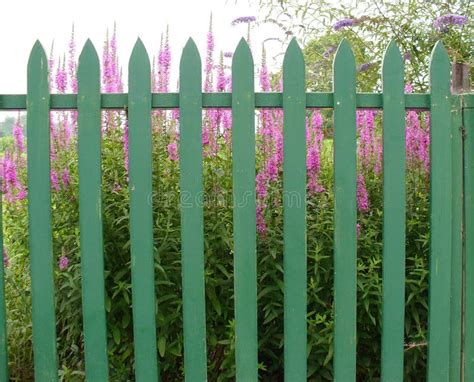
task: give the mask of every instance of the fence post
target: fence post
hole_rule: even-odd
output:
[[[451,281],[452,223],[452,209],[453,191],[451,182],[452,160],[451,104],[450,73],[451,66],[448,54],[442,42],[438,42],[433,49],[430,68],[430,81],[431,97],[430,114],[431,118],[430,127],[430,240],[429,267],[429,307],[428,330],[428,380],[448,380],[450,373],[450,356],[449,352],[450,342],[451,306]]]
[[[474,197],[473,193],[474,187],[474,138],[473,134],[474,128],[474,108],[465,106],[464,102],[463,95],[471,91],[471,86],[469,78],[469,73],[470,69],[468,64],[455,64],[453,67],[453,91],[460,94],[460,104],[462,105],[461,128],[463,136],[463,210],[462,231],[463,235],[462,258],[462,296],[461,319],[461,357],[460,361],[461,365],[461,380],[469,381],[474,379],[474,334],[473,330],[474,324],[474,260],[473,256],[474,252],[474,210],[471,206],[474,201]]]
[[[461,376],[461,359],[462,301],[463,267],[463,240],[462,233],[463,199],[463,151],[462,114],[462,99],[456,95],[463,91],[465,85],[465,72],[463,64],[452,63],[451,86],[452,97],[451,120],[452,142],[452,232],[451,285],[451,312],[450,335],[450,380],[460,380]]]
[[[461,94],[471,92],[470,76],[469,78],[470,66],[465,63],[460,63],[454,62],[452,68],[452,87],[453,93],[457,94]]]

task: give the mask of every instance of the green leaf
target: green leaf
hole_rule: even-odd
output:
[[[166,337],[162,336],[158,338],[158,350],[161,357],[163,357],[165,356],[166,344]]]
[[[120,344],[121,336],[119,328],[115,326],[116,327],[113,327],[112,331],[114,342],[118,345]]]

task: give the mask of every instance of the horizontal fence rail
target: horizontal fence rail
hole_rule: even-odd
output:
[[[306,190],[307,184],[305,126],[306,109],[330,109],[334,111],[334,300],[333,377],[335,381],[355,381],[357,374],[357,109],[381,109],[383,113],[383,246],[381,380],[385,382],[403,380],[404,358],[406,159],[405,144],[405,112],[410,109],[429,111],[431,116],[430,141],[430,234],[428,351],[427,374],[430,381],[458,380],[474,376],[474,301],[471,288],[474,284],[474,219],[472,211],[473,175],[474,94],[450,94],[450,60],[443,45],[437,42],[430,61],[430,94],[405,94],[403,59],[395,42],[391,42],[382,61],[382,93],[357,93],[355,59],[348,41],[341,42],[334,59],[333,92],[306,93],[305,65],[302,51],[294,39],[288,47],[283,64],[283,91],[278,93],[255,92],[252,54],[245,39],[240,41],[232,61],[233,93],[202,93],[201,56],[191,38],[184,48],[180,64],[180,93],[151,93],[150,61],[143,43],[138,39],[129,61],[129,94],[100,94],[100,61],[89,39],[78,61],[78,94],[49,94],[47,60],[40,43],[35,44],[28,63],[28,95],[0,95],[0,111],[27,110],[29,237],[32,288],[35,377],[37,381],[58,381],[56,343],[51,220],[50,149],[50,110],[77,110],[81,263],[86,380],[92,382],[109,380],[107,349],[102,224],[101,153],[101,110],[126,110],[128,119],[131,270],[135,375],[137,381],[160,380],[160,364],[157,351],[156,302],[154,256],[152,182],[153,158],[151,118],[153,109],[180,109],[180,190],[189,200],[181,200],[181,225],[182,305],[185,381],[207,381],[207,359],[204,216],[202,203],[203,183],[202,109],[232,108],[233,247],[236,381],[257,382],[259,378],[258,297],[257,273],[255,109],[279,109],[283,111],[283,265],[284,381],[305,381],[308,375],[307,354],[307,227]],[[8,373],[3,266],[0,267],[0,381],[6,380]],[[0,248],[4,242],[0,232]]]
[[[223,93],[202,93],[202,105],[203,109],[216,108],[232,108],[232,93],[221,92]],[[315,108],[332,109],[334,105],[334,94],[330,92],[308,92],[306,96],[306,108]],[[156,109],[171,109],[180,107],[179,98],[179,93],[151,93],[151,108]],[[265,108],[283,108],[283,93],[275,92],[269,93],[255,92],[255,108],[260,109]],[[356,107],[363,109],[383,109],[383,93],[356,93]],[[51,94],[50,110],[72,110],[77,109],[77,94]],[[124,93],[110,94],[101,94],[101,109],[126,109],[128,105],[128,94]],[[0,110],[26,110],[26,95],[0,95]],[[405,94],[405,101],[406,109],[430,110],[430,94],[415,94]],[[474,105],[474,95],[464,95],[465,105]],[[452,99],[458,99],[459,95],[453,95]]]

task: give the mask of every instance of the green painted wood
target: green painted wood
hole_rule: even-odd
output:
[[[464,228],[465,237],[464,258],[465,273],[464,290],[464,325],[463,329],[464,337],[464,347],[463,345],[464,357],[462,367],[465,381],[474,381],[474,206],[474,108],[463,108],[463,115],[464,126],[466,133],[466,137],[464,143]]]
[[[387,48],[384,56],[382,77],[383,81],[383,198],[383,290],[382,323],[382,381],[403,381],[404,349],[405,277],[405,226],[406,204],[405,175],[405,109],[404,86],[404,70],[402,57],[396,44],[393,40]]]
[[[474,108],[474,92],[470,92],[472,93],[463,94],[462,99],[463,105],[463,109],[470,108]]]
[[[138,39],[133,49],[129,63],[129,90],[128,117],[129,139],[129,176],[131,253],[133,322],[135,353],[135,381],[157,381],[159,373],[157,359],[154,266],[152,191],[152,145],[151,122],[151,95],[150,64],[148,55],[142,41]]]
[[[202,104],[203,108],[230,108],[232,103],[232,97],[231,93],[203,93],[202,98]],[[179,93],[156,93],[152,95],[152,107],[158,109],[170,109],[179,107]],[[333,93],[306,93],[306,108],[325,108],[329,109],[333,107]],[[255,106],[257,109],[262,108],[282,108],[282,93],[255,93]],[[358,108],[372,108],[381,109],[383,106],[383,95],[379,93],[356,93],[356,104]],[[51,97],[51,109],[58,110],[67,110],[77,108],[77,96],[74,94],[53,94]],[[128,94],[101,94],[101,105],[102,109],[125,109],[128,103]],[[0,110],[26,110],[26,95],[0,95]],[[430,94],[405,94],[405,99],[406,107],[412,109],[428,110],[430,105]],[[466,105],[474,105],[474,96],[468,94],[463,96]],[[455,98],[459,96],[452,96]]]
[[[91,41],[87,40],[79,58],[78,73],[78,159],[79,181],[80,237],[82,288],[82,298],[86,377],[87,381],[108,381],[107,338],[105,307],[104,271],[102,222],[101,123],[100,94],[100,65],[97,53]]]
[[[356,111],[355,84],[355,59],[348,42],[344,39],[339,46],[335,56],[333,68],[334,104],[334,194],[335,200],[334,229],[334,309],[335,313],[334,344],[334,380],[342,382],[355,381],[356,373],[356,264],[357,249],[356,234]]]
[[[453,103],[451,108],[452,152],[452,217],[452,234],[451,277],[451,303],[450,356],[450,381],[461,381],[461,354],[462,290],[462,276],[463,272],[462,255],[462,248],[463,244],[462,233],[462,187],[463,181],[462,134],[461,130],[462,124],[462,112],[460,99]]]
[[[233,189],[234,256],[235,323],[236,380],[244,382],[258,382],[258,348],[257,325],[257,283],[256,238],[255,167],[255,125],[254,64],[251,52],[246,41],[242,38],[233,56],[232,65],[232,87],[233,91],[232,104],[232,112],[233,130],[232,137]]]
[[[2,258],[0,261],[0,381],[8,381],[9,377],[8,358],[8,341],[7,324],[5,291],[4,276],[4,270],[3,253],[4,249],[3,242],[3,230],[2,197],[2,193],[0,193],[0,253],[2,254]]]
[[[307,270],[306,237],[306,143],[305,110],[305,67],[303,55],[295,39],[290,42],[285,54],[283,66],[284,157],[283,170],[283,203],[284,225],[284,369],[285,381],[307,381],[307,358],[306,354],[307,344]]]
[[[189,39],[183,51],[180,63],[180,158],[181,226],[182,274],[184,342],[184,360],[185,380],[191,382],[207,381],[206,329],[205,304],[204,264],[203,195],[202,156],[201,129],[202,114],[201,73],[201,60],[196,46],[193,40]]]
[[[451,182],[452,160],[452,154],[450,84],[450,64],[448,55],[442,43],[438,41],[432,53],[430,70],[431,82],[431,96],[430,161],[431,165],[430,180],[430,230],[429,294],[428,351],[428,380],[433,381],[449,380],[449,373],[450,355],[448,350],[450,341],[450,311],[452,230],[451,226],[452,216],[452,186]]]
[[[37,40],[30,54],[27,69],[27,155],[28,191],[29,235],[33,329],[33,344],[35,375],[35,381],[39,382],[48,381],[58,381],[58,370],[56,348],[55,308],[54,295],[52,238],[51,223],[50,166],[50,134],[49,111],[50,102],[48,80],[48,61],[43,48]]]

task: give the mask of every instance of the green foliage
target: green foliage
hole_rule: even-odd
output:
[[[179,174],[178,162],[168,159],[167,148],[172,136],[173,121],[164,122],[163,114],[154,114],[153,177],[154,235],[157,312],[157,342],[163,381],[183,380],[183,352],[180,247]],[[232,165],[230,148],[221,141],[219,154],[204,158],[205,205],[205,261],[208,361],[209,379],[217,381],[231,380],[235,377],[234,356],[233,264],[232,237]],[[123,146],[123,129],[110,127],[103,135],[103,208],[106,299],[110,376],[113,381],[133,381],[133,350],[128,193]],[[321,161],[322,165],[319,181],[326,191],[308,196],[308,361],[309,379],[313,381],[332,380],[333,330],[333,239],[332,140],[326,137]],[[67,381],[84,380],[84,357],[81,309],[81,289],[78,212],[77,153],[71,149],[56,164],[71,163],[71,186],[52,193],[57,321],[58,350],[61,379]],[[263,381],[282,380],[283,348],[283,241],[282,188],[281,174],[279,180],[271,185],[268,206],[265,212],[268,232],[258,238],[258,312],[260,374]],[[425,172],[412,167],[407,178],[407,263],[405,340],[406,344],[405,375],[408,380],[423,380],[426,357],[427,287],[428,215],[428,196]],[[371,204],[370,212],[359,215],[360,235],[358,242],[358,380],[374,380],[380,376],[380,354],[382,215],[381,177],[373,175],[366,178]],[[27,200],[4,205],[6,246],[10,257],[10,265],[6,271],[6,286],[8,314],[9,358],[13,381],[31,380],[33,373],[30,289],[27,226]],[[63,254],[70,259],[68,270],[60,271],[57,262]],[[123,115],[110,114],[118,126]]]
[[[0,137],[2,137],[11,136],[14,124],[15,124],[16,118],[12,116],[7,116],[1,121],[0,122]],[[25,126],[26,118],[26,116],[27,115],[23,114],[19,116],[20,118],[20,122],[22,126]]]
[[[331,72],[333,53],[324,55],[336,47],[343,37],[348,39],[354,51],[357,65],[369,64],[367,69],[358,73],[359,91],[371,91],[380,89],[380,67],[384,51],[391,40],[395,40],[406,59],[406,82],[413,84],[417,91],[425,91],[429,84],[429,61],[432,50],[436,41],[441,40],[447,49],[453,62],[472,63],[472,43],[474,10],[469,1],[457,0],[448,1],[436,0],[424,1],[402,0],[397,1],[363,0],[336,3],[325,0],[309,1],[287,0],[258,0],[261,10],[265,16],[264,21],[277,25],[282,31],[284,41],[293,36],[298,37],[304,45],[306,62],[309,73],[309,87],[321,91],[330,90]],[[454,14],[468,17],[465,25],[451,25],[444,29],[435,28],[433,24],[437,18],[447,14]],[[333,25],[341,19],[353,19],[355,24],[334,31]],[[474,66],[471,65],[471,77],[474,73]]]

